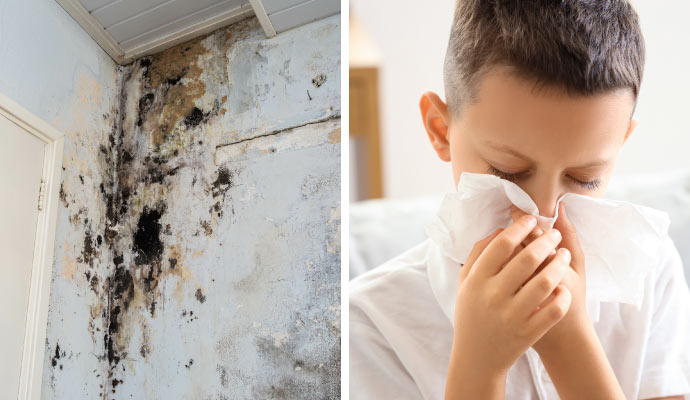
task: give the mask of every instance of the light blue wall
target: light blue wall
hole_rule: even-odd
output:
[[[113,101],[116,78],[116,65],[88,34],[53,0],[0,0],[0,91],[47,122],[52,122],[61,117],[65,117],[65,121],[56,127],[60,129],[67,129],[71,128],[68,118],[77,93],[77,83],[81,75],[87,75],[102,84],[103,101]]]

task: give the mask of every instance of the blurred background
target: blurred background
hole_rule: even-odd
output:
[[[350,65],[350,238],[350,278],[383,262],[426,238],[423,228],[435,215],[443,192],[454,191],[450,165],[439,160],[429,142],[421,121],[418,104],[421,93],[431,89],[443,97],[442,65],[452,20],[454,0],[431,0],[423,3],[391,0],[351,0]],[[638,12],[647,47],[645,71],[635,116],[639,125],[622,150],[606,196],[653,207],[668,212],[672,220],[670,232],[684,261],[686,276],[690,276],[690,129],[686,120],[690,77],[686,72],[690,61],[690,52],[685,51],[690,40],[690,28],[685,19],[690,13],[690,3],[678,0],[664,2],[664,8],[655,2],[637,0],[632,2]]]

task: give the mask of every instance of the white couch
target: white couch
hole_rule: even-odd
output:
[[[423,228],[434,218],[442,198],[443,194],[436,194],[403,200],[391,199],[381,199],[358,202],[350,204],[350,266],[350,279],[384,262],[427,238]],[[671,222],[669,232],[682,258],[685,271],[686,281],[690,279],[690,170],[658,174],[641,174],[622,177],[614,177],[607,189],[605,197],[619,200],[623,200],[665,211],[669,214]]]

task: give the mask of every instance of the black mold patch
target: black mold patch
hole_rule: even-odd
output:
[[[194,316],[194,312],[192,311],[187,312],[186,310],[183,310],[181,314],[182,319],[186,319],[187,315],[189,315],[189,319],[185,322],[189,323],[195,321],[193,320],[198,320],[198,316]]]
[[[147,93],[139,99],[139,110],[138,115],[137,126],[141,126],[146,115],[150,110],[155,98],[154,93]]]
[[[130,302],[134,296],[134,280],[130,271],[123,266],[117,266],[114,273],[109,279],[110,296],[113,301],[121,301],[125,309],[128,309]]]
[[[148,345],[145,343],[143,343],[140,348],[140,354],[144,359],[148,355],[150,351]]]
[[[200,221],[200,225],[204,228],[204,232],[206,236],[210,236],[212,235],[213,231],[211,224],[207,221]]]
[[[163,182],[164,175],[160,168],[155,166],[152,166],[148,168],[146,176],[146,181],[148,184],[159,183]]]
[[[150,293],[156,288],[158,283],[158,279],[162,271],[160,266],[160,262],[157,262],[147,267],[148,271],[143,278],[144,290],[145,292]],[[155,304],[151,304],[151,313],[153,316],[153,311],[155,308]],[[153,299],[152,302],[156,302]]]
[[[66,196],[66,192],[64,190],[64,182],[60,184],[59,197],[64,207],[68,207],[69,204],[68,204]]]
[[[121,354],[115,343],[115,339],[119,332],[122,320],[122,313],[128,309],[130,303],[134,296],[134,281],[130,272],[122,266],[117,266],[113,275],[107,278],[108,294],[108,315],[107,313],[108,328],[104,336],[104,341],[106,356],[111,367],[119,363],[121,357],[126,356],[126,352]]]
[[[190,358],[189,362],[186,365],[185,363],[185,368],[190,369],[193,364],[194,360]]]
[[[134,158],[133,157],[129,151],[124,150],[121,154],[121,159],[123,163],[128,163],[132,161],[133,161]]]
[[[312,83],[315,88],[319,88],[320,87],[326,82],[327,78],[328,77],[324,74],[320,74],[318,75],[312,79]]]
[[[150,264],[157,261],[159,262],[163,251],[163,244],[160,238],[161,226],[160,222],[161,216],[161,212],[155,209],[150,209],[145,206],[143,211],[139,218],[136,231],[134,234],[134,241],[135,263],[138,265]]]
[[[203,304],[206,300],[206,296],[205,296],[200,288],[196,290],[195,296],[198,301]]]
[[[221,166],[218,170],[218,174],[216,180],[212,184],[211,190],[213,198],[217,201],[215,204],[209,208],[209,213],[216,212],[218,217],[222,217],[223,213],[222,210],[226,193],[233,185],[234,174],[227,167]]]
[[[149,66],[150,68],[151,62],[151,58],[149,57],[145,57],[141,59],[140,60],[140,65],[145,68],[148,69]],[[147,72],[149,71],[145,71],[145,74],[149,73]]]
[[[156,316],[155,315],[156,300],[152,300],[149,309],[149,311],[152,317]]]
[[[61,357],[60,347],[59,344],[56,343],[56,345],[54,355],[51,360],[51,364],[53,368],[54,367],[57,365],[58,361]]]
[[[120,306],[115,306],[110,312],[108,331],[105,335],[104,340],[106,348],[107,358],[111,366],[116,365],[120,360],[119,352],[116,348],[114,342],[114,338],[117,334],[119,330],[120,325],[119,320],[121,310]]]
[[[184,122],[187,127],[193,127],[197,126],[204,121],[205,118],[208,117],[208,114],[204,114],[202,110],[196,107],[194,107],[190,113],[185,117]]]
[[[119,211],[121,215],[125,215],[127,211],[129,206],[130,191],[129,188],[123,188],[121,192],[120,198],[121,202]]]
[[[168,78],[167,77],[166,82],[169,86],[173,86],[177,85],[187,72],[186,68],[181,74],[171,78]]]
[[[93,245],[94,243],[91,234],[91,232],[87,230],[84,237],[83,248],[80,261],[87,264],[92,267],[93,267],[94,258],[97,258],[97,252]]]
[[[92,291],[97,295],[99,294],[98,286],[99,282],[99,278],[98,277],[95,273],[92,275],[91,271],[86,271],[84,274],[89,285]]]
[[[233,174],[225,167],[220,167],[218,171],[218,175],[216,179],[213,183],[212,192],[214,198],[225,193],[232,185]]]

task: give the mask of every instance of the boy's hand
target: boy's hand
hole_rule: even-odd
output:
[[[579,333],[586,324],[592,325],[586,310],[586,281],[584,257],[576,232],[565,211],[563,204],[559,204],[559,216],[554,225],[563,235],[563,239],[560,244],[560,248],[567,248],[572,255],[570,265],[563,279],[563,283],[572,296],[571,305],[566,315],[537,341],[532,347],[539,353],[542,358],[549,353],[565,348],[572,342],[569,338]],[[522,245],[527,245],[544,233],[537,226]],[[513,205],[512,210],[512,217],[515,222],[527,214]],[[545,305],[553,298],[552,294],[545,302]],[[538,273],[529,278],[532,280]]]
[[[500,230],[476,244],[459,274],[459,284],[456,302],[453,348],[450,362],[447,391],[466,373],[492,380],[504,376],[517,359],[565,315],[570,305],[570,293],[563,287],[558,285],[570,269],[568,252],[561,249],[534,279],[528,279],[546,259],[562,239],[556,229],[538,237],[525,247],[520,246],[537,225],[534,216],[523,216],[505,230]],[[547,300],[552,293],[556,295]],[[521,288],[522,282],[528,282]],[[534,311],[541,304],[541,309]]]

